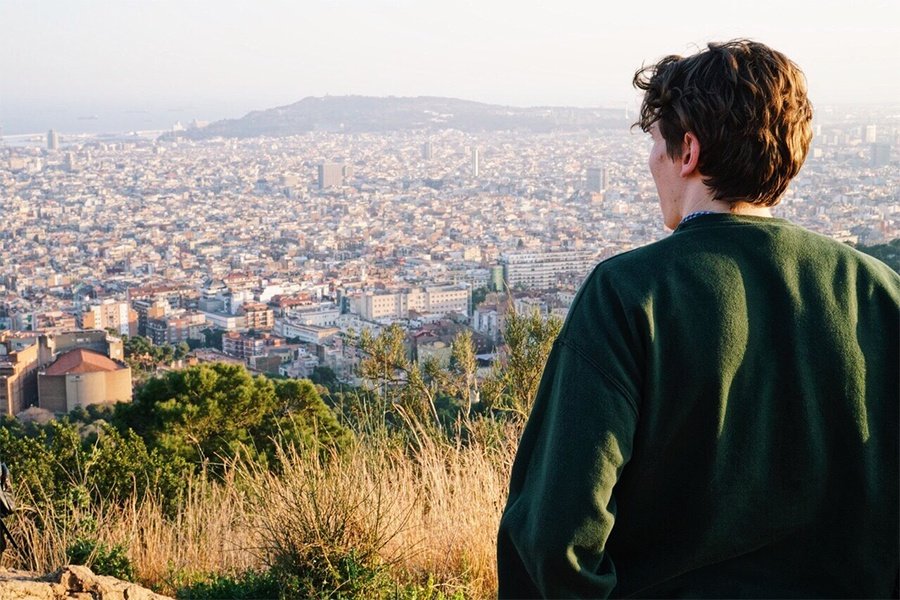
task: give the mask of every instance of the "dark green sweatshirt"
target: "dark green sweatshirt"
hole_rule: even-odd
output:
[[[898,573],[900,458],[898,396],[900,278],[887,266],[846,246],[778,219],[719,214],[694,217],[665,239],[600,263],[582,286],[551,354],[513,467],[509,496],[497,539],[500,597],[878,597],[892,594]]]

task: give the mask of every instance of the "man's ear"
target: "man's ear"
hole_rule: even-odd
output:
[[[681,157],[681,167],[680,176],[687,177],[693,174],[699,174],[698,167],[700,152],[701,150],[699,141],[696,135],[691,132],[686,132],[684,135]]]

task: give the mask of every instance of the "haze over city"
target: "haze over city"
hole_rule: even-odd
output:
[[[635,68],[670,53],[690,53],[707,42],[748,36],[781,49],[803,68],[810,82],[810,95],[816,105],[848,103],[883,104],[900,100],[900,81],[891,75],[900,61],[900,4],[889,0],[872,0],[852,5],[832,0],[820,2],[719,2],[615,4],[567,0],[560,2],[510,1],[435,3],[406,0],[278,2],[141,2],[59,1],[33,2],[13,0],[0,5],[0,126],[5,134],[35,133],[54,128],[64,133],[162,129],[179,120],[236,118],[248,112],[289,104],[311,95],[442,96],[517,106],[545,105],[622,107],[637,102],[630,83]]]

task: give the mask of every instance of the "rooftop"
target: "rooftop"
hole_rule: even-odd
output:
[[[87,349],[79,348],[67,352],[59,356],[56,361],[45,370],[45,375],[53,376],[94,372],[109,372],[124,368],[103,354]]]

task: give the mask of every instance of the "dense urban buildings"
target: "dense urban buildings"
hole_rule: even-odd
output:
[[[87,351],[99,352],[114,363],[123,361],[120,336],[146,335],[155,344],[188,345],[198,360],[232,358],[261,371],[301,376],[322,365],[351,380],[359,357],[352,340],[361,331],[399,321],[417,342],[410,347],[443,360],[448,350],[442,332],[469,326],[488,347],[497,341],[509,306],[563,316],[583,277],[599,260],[668,235],[660,221],[654,187],[646,168],[647,138],[622,126],[598,133],[461,132],[457,130],[343,134],[322,132],[278,138],[188,140],[184,138],[133,135],[120,137],[37,135],[0,148],[0,195],[5,199],[0,231],[0,398],[0,410],[12,414],[38,402],[38,373],[65,351],[84,347],[82,365],[100,364]],[[847,243],[879,244],[900,237],[900,162],[900,127],[888,112],[821,110],[810,158],[775,214]],[[66,396],[65,406],[84,404],[84,396]],[[64,406],[57,392],[54,407]]]

